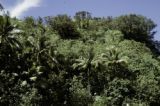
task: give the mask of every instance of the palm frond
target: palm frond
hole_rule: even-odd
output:
[[[1,3],[0,5],[0,10],[2,11],[4,8]]]

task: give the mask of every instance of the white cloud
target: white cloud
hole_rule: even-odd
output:
[[[39,6],[41,0],[21,0],[21,2],[19,1],[16,6],[11,9],[10,11],[11,17],[18,17],[22,16],[24,12],[30,9],[30,8]]]

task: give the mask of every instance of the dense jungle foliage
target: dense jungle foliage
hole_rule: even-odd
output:
[[[140,15],[133,14],[118,16],[120,17],[109,17],[105,18],[91,16],[90,12],[80,11],[75,14],[74,19],[66,15],[50,16],[36,19],[32,17],[26,17],[22,20],[12,18],[7,14],[0,15],[0,105],[31,106],[61,106],[65,105],[70,106],[120,106],[128,103],[136,106],[141,105],[157,106],[160,105],[160,56],[159,58],[160,50],[160,45],[159,41],[155,41],[154,38],[156,24],[152,20]],[[0,11],[4,11],[2,7]]]

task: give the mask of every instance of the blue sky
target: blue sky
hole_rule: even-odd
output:
[[[29,1],[41,1],[37,4],[39,5],[32,5],[21,14],[20,13],[20,18],[27,16],[36,16],[34,17],[43,16],[48,16],[52,15],[54,16],[58,14],[67,14],[71,16],[72,16],[76,13],[75,12],[83,10],[88,11],[92,13],[92,16],[98,16],[102,17],[111,16],[115,17],[121,15],[133,13],[140,14],[152,19],[158,26],[157,26],[156,30],[158,31],[156,35],[155,34],[155,39],[156,39],[160,40],[160,13],[159,15],[160,7],[160,0],[28,0],[29,3]],[[18,4],[23,1],[27,1],[27,0],[0,0],[0,2],[6,9],[10,9],[11,12],[17,5]]]

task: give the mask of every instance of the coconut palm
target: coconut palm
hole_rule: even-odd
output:
[[[4,8],[1,3],[0,5],[0,10],[1,12]]]
[[[91,92],[90,87],[90,77],[92,64],[94,56],[93,52],[93,48],[91,48],[88,53],[87,57],[81,57],[75,60],[77,61],[73,64],[73,68],[75,69],[82,70],[86,70],[87,71],[87,75],[88,79],[87,77],[88,83],[88,88],[89,94]]]
[[[17,38],[16,34],[18,33],[14,32],[15,28],[15,26],[11,24],[10,17],[7,15],[3,15],[5,16],[0,16],[0,43],[1,47],[5,45],[9,45],[7,46],[11,47],[9,48],[13,50],[14,48],[19,49],[20,49],[21,45],[17,39],[16,36]]]
[[[41,21],[40,23],[38,19],[38,23],[34,25],[32,25],[31,24],[31,23],[34,23],[35,23],[34,20],[31,19],[31,22],[27,23],[29,24],[31,25],[31,26],[33,30],[34,31],[31,31],[32,34],[28,37],[27,41],[28,42],[26,43],[30,45],[29,48],[33,48],[32,53],[33,51],[33,58],[37,60],[36,61],[37,65],[43,66],[44,65],[43,63],[50,65],[48,66],[52,66],[54,65],[58,70],[58,62],[55,58],[56,55],[52,46],[50,45],[49,38],[46,34],[47,34],[46,31],[45,27],[41,24],[43,23]],[[35,26],[37,27],[32,27]],[[25,45],[27,46],[29,45],[27,45]],[[45,60],[47,61],[44,61]]]
[[[129,71],[127,70],[128,64],[128,60],[130,59],[126,56],[122,54],[124,53],[120,50],[121,49],[114,46],[110,46],[112,47],[108,47],[106,53],[102,53],[100,57],[101,58],[101,62],[102,61],[106,64],[109,74],[110,72],[111,78],[113,75],[113,77],[117,76],[119,77],[123,77],[127,76],[127,75]]]

